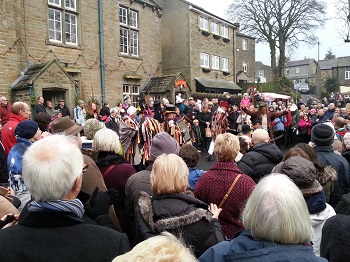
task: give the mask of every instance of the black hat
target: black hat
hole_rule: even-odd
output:
[[[329,146],[333,144],[334,139],[334,135],[335,135],[334,131],[331,127],[326,124],[318,124],[312,128],[311,135],[311,141],[315,143],[316,145],[321,146]]]
[[[166,109],[164,113],[163,114],[165,115],[171,113],[176,113],[175,108],[176,107],[172,105],[168,105],[170,106],[166,107]]]
[[[262,120],[258,118],[257,118],[253,120],[253,125],[259,124],[262,125]]]
[[[241,132],[244,134],[248,134],[251,130],[250,126],[246,124],[242,124],[242,127]]]

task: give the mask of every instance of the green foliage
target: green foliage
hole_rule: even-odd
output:
[[[328,78],[325,83],[325,88],[328,93],[335,92],[339,91],[340,85],[337,79],[338,78]]]
[[[90,97],[88,99],[88,104],[92,103],[91,102],[95,103],[98,108],[100,108],[102,104],[102,97],[97,95],[90,95]]]
[[[321,96],[322,98],[326,97],[328,99],[330,97],[330,93],[326,92],[328,91],[323,91],[321,92]]]
[[[335,59],[336,57],[335,53],[334,55],[331,48],[330,47],[327,51],[327,52],[324,59],[327,60],[331,59]]]
[[[37,103],[37,97],[34,95],[30,97],[30,105],[31,107],[35,107]]]

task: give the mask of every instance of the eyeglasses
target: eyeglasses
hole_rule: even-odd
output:
[[[82,174],[83,174],[87,171],[89,164],[84,164],[84,167],[82,169]]]

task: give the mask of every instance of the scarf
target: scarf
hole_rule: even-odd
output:
[[[322,212],[326,207],[326,199],[323,190],[313,195],[309,198],[305,198],[309,212],[310,214],[314,214]]]
[[[73,200],[59,200],[47,201],[39,202],[33,201],[28,204],[28,210],[31,212],[48,212],[52,211],[59,212],[67,212],[72,213],[76,215],[80,218],[82,218],[85,211],[84,212],[84,207],[82,203],[79,199],[75,199]]]

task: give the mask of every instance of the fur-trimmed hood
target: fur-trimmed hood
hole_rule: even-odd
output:
[[[152,201],[152,197],[145,192],[140,192],[139,201],[139,209],[141,216],[145,222],[152,232],[157,233],[164,231],[170,231],[175,230],[179,228],[184,227],[203,219],[210,221],[212,220],[212,216],[210,212],[203,208],[199,208],[194,206],[189,203],[187,204],[189,208],[189,212],[180,214],[176,216],[169,217],[156,220],[154,218],[156,215],[153,210]],[[180,197],[180,193],[178,201],[186,202],[183,200],[192,198],[185,195],[181,196]],[[162,201],[166,205],[167,203],[166,198],[163,198]],[[198,199],[193,199],[193,202],[199,202],[200,204],[204,204],[197,200]],[[167,208],[171,208],[173,207],[167,204]]]

